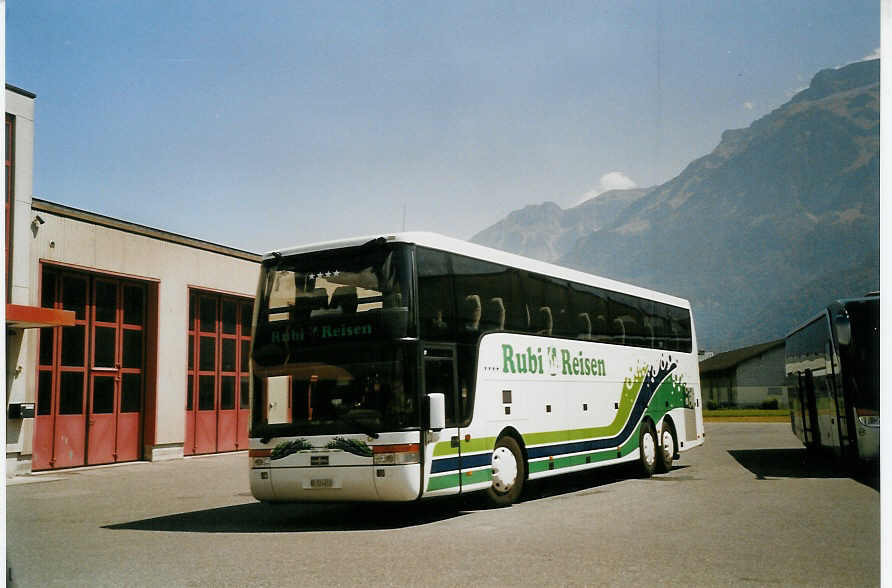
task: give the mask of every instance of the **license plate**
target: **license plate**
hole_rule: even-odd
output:
[[[310,488],[314,489],[331,488],[334,486],[332,479],[310,479]]]

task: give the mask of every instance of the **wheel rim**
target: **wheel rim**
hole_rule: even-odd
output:
[[[500,493],[507,493],[514,486],[517,476],[518,468],[516,460],[513,453],[506,447],[497,447],[493,453],[492,460],[492,483],[495,490]]]
[[[655,441],[651,433],[645,433],[642,439],[642,452],[645,462],[649,465],[655,464],[656,452]]]
[[[663,431],[662,436],[662,450],[666,461],[668,462],[671,458],[674,452],[674,443],[672,433],[668,429]]]

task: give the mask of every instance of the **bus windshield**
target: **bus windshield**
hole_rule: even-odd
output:
[[[253,400],[252,427],[254,435],[302,435],[356,432],[374,434],[383,430],[396,430],[419,426],[415,398],[404,384],[404,351],[398,340],[415,333],[411,318],[411,251],[403,244],[389,244],[381,238],[361,246],[268,259],[262,265],[253,350]]]
[[[380,345],[370,349],[338,348],[316,354],[316,360],[291,362],[271,367],[256,366],[254,377],[254,406],[252,427],[254,436],[307,435],[361,433],[374,437],[383,430],[401,430],[417,427],[419,421],[416,396],[406,384],[404,372],[405,363],[403,349],[397,345]]]
[[[258,318],[255,333],[253,359],[258,366],[270,367],[294,361],[302,352],[326,345],[398,339],[412,335],[410,304],[411,263],[408,249],[404,246],[387,244],[380,239],[359,247],[327,251],[266,260],[261,269]]]
[[[844,366],[845,371],[852,380],[855,396],[852,403],[859,409],[879,412],[879,315],[880,307],[878,299],[846,303],[845,307],[850,319],[852,334],[851,344],[843,352],[843,360],[849,364]]]

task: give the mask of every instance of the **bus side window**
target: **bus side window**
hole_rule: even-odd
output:
[[[503,273],[500,280],[500,289],[498,296],[502,297],[505,307],[505,316],[504,329],[517,332],[526,332],[529,326],[529,318],[521,285],[521,276],[518,270],[510,269]]]
[[[640,299],[636,306],[640,313],[638,317],[639,340],[638,345],[648,348],[656,348],[653,324],[655,306],[653,301]]]
[[[672,344],[669,347],[670,350],[685,352],[690,352],[692,348],[691,325],[690,313],[686,309],[669,307],[669,329],[671,333]]]
[[[416,252],[416,256],[418,272],[418,303],[421,338],[428,340],[452,340],[454,336],[455,322],[454,318],[455,310],[455,303],[453,299],[453,280],[450,273],[448,257],[445,253],[419,247]]]
[[[582,312],[577,315],[577,329],[578,333],[577,338],[583,340],[592,340],[592,323],[589,314],[586,312]]]
[[[577,333],[574,322],[569,313],[565,307],[560,307],[555,310],[553,314],[554,323],[553,334],[557,336],[571,338],[577,338],[578,333]]]
[[[545,297],[544,305],[550,309],[552,327],[548,334],[559,337],[576,338],[577,336],[576,328],[568,310],[569,306],[569,291],[567,282],[553,278],[549,278],[545,283],[544,293]]]
[[[631,346],[650,346],[645,333],[642,322],[643,316],[640,306],[643,301],[635,297],[618,293],[610,293],[608,308],[614,329],[613,340],[616,344]]]
[[[593,332],[592,339],[599,342],[609,342],[611,339],[611,334],[612,330],[609,326],[605,314],[599,314],[594,317],[592,328]]]
[[[518,314],[509,315],[508,329],[514,331],[525,333],[530,333],[534,332],[533,327],[533,315],[530,306],[524,302]]]
[[[464,297],[462,305],[461,322],[463,330],[467,332],[478,332],[482,314],[482,306],[479,294],[469,294]]]
[[[553,329],[553,318],[551,308],[547,306],[541,306],[535,313],[535,317],[536,319],[533,324],[535,334],[548,336],[552,335]]]
[[[621,318],[625,329],[626,341],[626,345],[629,345],[643,347],[643,331],[639,319],[641,317],[630,315],[625,315]]]
[[[609,314],[606,294],[601,293],[592,293],[590,301],[591,305],[589,306],[592,318],[592,325],[593,331],[592,336],[593,340],[603,342],[609,342],[613,334],[613,330],[608,319]]]
[[[653,344],[654,348],[658,349],[667,350],[671,349],[668,324],[668,310],[666,306],[662,304],[655,304],[653,314],[646,319],[646,323],[652,332]]]
[[[517,291],[516,282],[517,271],[502,265],[452,254],[450,258],[454,274],[455,294],[461,315],[460,319],[459,332],[479,334],[487,332],[504,330],[511,327],[507,325],[519,314],[517,305],[522,304],[522,298]]]
[[[489,331],[493,330],[498,331],[504,331],[506,322],[506,308],[502,297],[493,297],[487,302],[486,311],[484,314],[484,324],[483,329]]]
[[[625,326],[623,320],[617,317],[612,319],[612,326],[611,341],[616,344],[621,345],[626,345],[626,335]]]

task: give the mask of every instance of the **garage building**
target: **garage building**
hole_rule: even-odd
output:
[[[6,176],[7,476],[43,470],[130,461],[172,459],[190,455],[247,449],[249,328],[260,259],[259,255],[85,211],[33,197],[34,94],[6,85]]]

